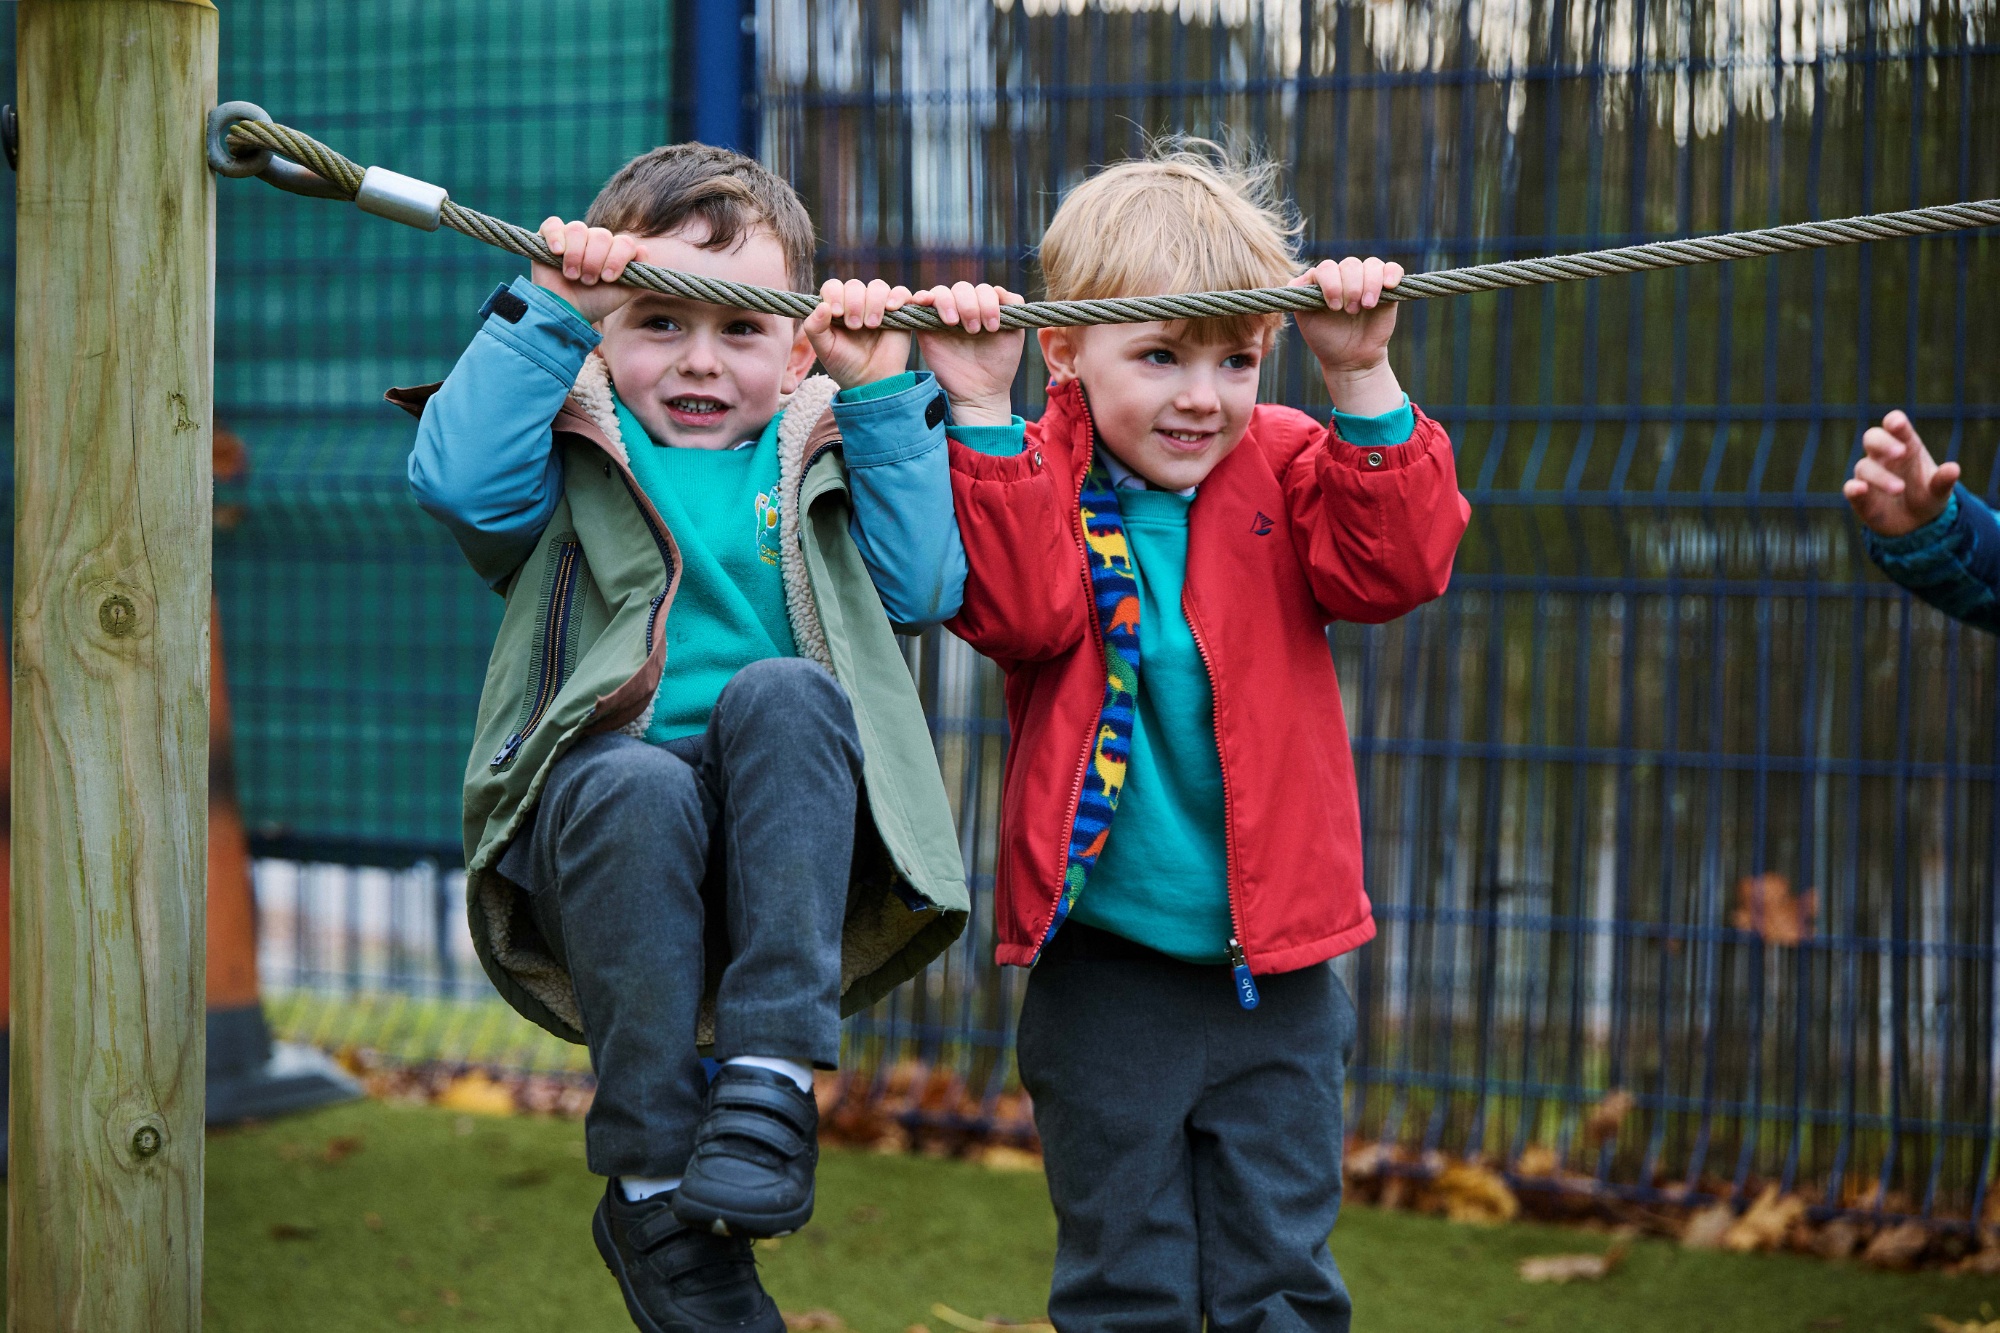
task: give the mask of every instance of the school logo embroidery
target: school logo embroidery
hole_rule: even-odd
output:
[[[781,563],[780,528],[780,510],[772,495],[760,491],[756,497],[756,524],[759,559],[765,564],[775,566]]]
[[[1260,536],[1268,535],[1273,529],[1273,520],[1260,511],[1255,514],[1251,528],[1252,534]]]

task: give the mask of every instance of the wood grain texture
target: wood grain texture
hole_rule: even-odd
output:
[[[21,148],[18,197],[12,914],[13,937],[8,1284],[8,1327],[16,1333],[196,1330],[200,1327],[204,1081],[203,954],[210,594],[213,185],[203,159],[203,115],[215,100],[217,16],[211,6],[175,0],[23,0],[17,11]]]

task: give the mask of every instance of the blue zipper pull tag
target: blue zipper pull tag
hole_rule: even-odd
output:
[[[1244,951],[1237,939],[1233,937],[1228,941],[1227,955],[1232,967],[1235,990],[1240,1006],[1246,1010],[1256,1009],[1260,1002],[1260,997]]]
[[[501,749],[490,762],[489,767],[497,770],[507,765],[515,758],[522,746],[524,739],[523,733],[517,731],[506,738]]]

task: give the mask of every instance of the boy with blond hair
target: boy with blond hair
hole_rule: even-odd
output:
[[[1399,266],[1351,258],[1298,274],[1291,231],[1269,200],[1269,180],[1195,144],[1108,169],[1070,192],[1045,233],[1040,259],[1051,299],[1122,297],[1316,283],[1329,308],[1297,317],[1333,400],[1330,429],[1297,410],[1257,404],[1259,377],[1282,317],[1263,316],[1041,331],[1052,387],[1041,421],[1023,429],[1007,403],[1019,338],[987,340],[1011,353],[932,363],[952,402],[951,475],[967,568],[961,609],[949,626],[1003,668],[1010,727],[995,898],[999,961],[1032,968],[1020,1021],[1017,1056],[1042,1138],[1060,1233],[1048,1315],[1058,1330],[1346,1330],[1351,1305],[1327,1246],[1341,1194],[1342,1086],[1356,1016],[1328,960],[1372,938],[1353,766],[1326,631],[1329,621],[1386,622],[1443,593],[1468,515],[1445,431],[1411,406],[1386,358]]]

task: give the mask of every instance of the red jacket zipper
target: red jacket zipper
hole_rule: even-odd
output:
[[[1243,1009],[1255,1009],[1261,1001],[1240,937],[1242,933],[1233,882],[1237,857],[1234,842],[1234,826],[1230,816],[1230,786],[1220,730],[1219,711],[1219,689],[1207,643],[1185,585],[1181,604],[1210,682],[1212,699],[1217,701],[1213,729],[1223,789],[1225,840],[1225,891],[1232,933],[1226,947],[1237,999]]]

